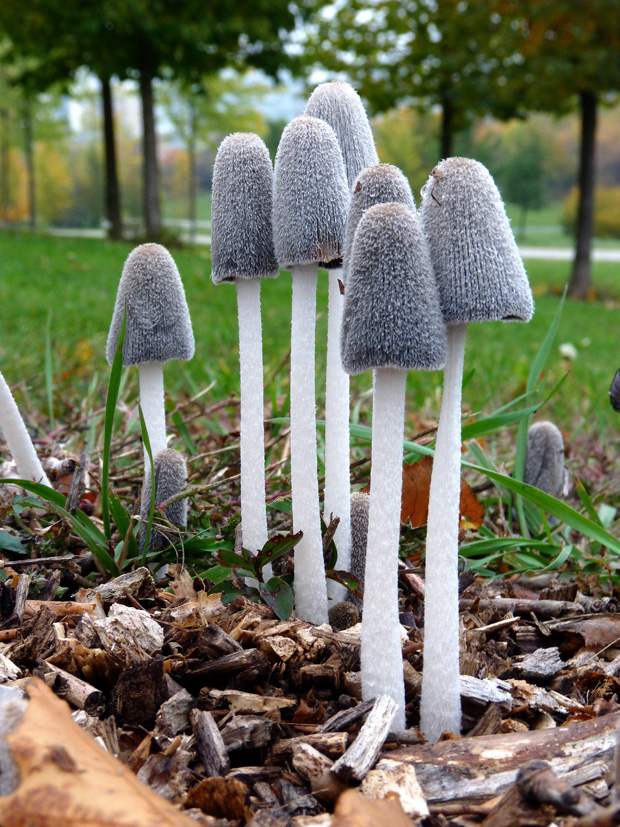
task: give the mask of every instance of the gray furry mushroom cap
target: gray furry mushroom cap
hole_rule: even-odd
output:
[[[153,461],[153,466],[155,482],[155,506],[180,493],[187,486],[187,467],[185,459],[182,453],[176,450],[167,448],[157,453]],[[182,528],[187,527],[187,498],[175,501],[165,508],[165,516],[168,521]],[[143,521],[148,520],[151,496],[151,479],[149,474],[146,478],[142,497],[140,515]],[[149,545],[150,549],[157,548],[165,543],[165,538],[156,531],[152,531]],[[139,546],[143,547],[146,536],[146,524],[141,522],[138,535]]]
[[[119,285],[106,348],[106,360],[112,365],[125,309],[127,308],[126,325],[123,349],[123,365],[128,366],[146,362],[165,362],[172,359],[189,360],[193,357],[195,344],[189,312],[181,279],[175,263],[169,252],[161,245],[151,243],[138,246],[130,254],[125,263]]]
[[[498,190],[488,170],[480,163],[471,159],[455,157],[441,161],[432,172],[422,192],[421,214],[439,287],[445,323],[453,324],[480,321],[529,321],[533,313],[533,299],[523,264]]]
[[[438,292],[426,244],[417,215],[403,204],[390,203],[371,206],[360,219],[353,244],[344,302],[341,346],[343,366],[346,372],[354,374],[377,368],[421,369],[438,369],[444,366],[446,351],[446,331],[440,307]]]
[[[273,229],[276,257],[281,267],[288,269],[301,265],[332,261],[340,258],[349,199],[349,193],[340,149],[335,133],[326,121],[303,115],[292,120],[283,131],[275,160],[273,214]]]
[[[314,89],[306,105],[304,114],[321,119],[329,124],[335,133],[341,149],[349,188],[351,188],[359,172],[364,168],[378,163],[378,157],[369,121],[360,97],[351,85],[342,81],[322,83]]]
[[[562,496],[566,483],[566,471],[564,465],[564,444],[562,433],[551,421],[541,421],[531,425],[528,430],[526,454],[523,481],[557,498]]]
[[[401,203],[415,212],[415,205],[409,182],[398,167],[388,164],[377,164],[362,170],[356,178],[352,191],[350,204],[347,218],[343,251],[343,279],[346,283],[346,275],[354,237],[360,218],[368,208],[376,204],[393,202]]]
[[[259,136],[249,133],[234,133],[225,138],[220,145],[215,160],[213,176],[211,239],[212,267],[212,280],[216,284],[238,280],[277,276],[279,271],[273,245],[272,210],[273,169],[267,148]]]

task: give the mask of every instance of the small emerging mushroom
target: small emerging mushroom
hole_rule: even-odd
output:
[[[291,366],[290,384],[291,428],[291,474],[293,525],[294,531],[303,530],[303,536],[295,550],[294,594],[297,617],[318,624],[327,622],[327,593],[323,558],[317,474],[315,400],[315,327],[317,272],[319,262],[329,262],[340,258],[349,196],[340,147],[332,128],[322,120],[307,116],[298,116],[284,129],[276,155],[274,177],[273,226],[275,253],[280,266],[292,271]]]
[[[368,700],[386,693],[399,705],[394,725],[397,730],[405,729],[404,686],[398,599],[398,555],[400,532],[406,372],[411,369],[435,370],[442,367],[445,359],[446,336],[437,289],[427,247],[417,215],[402,203],[377,204],[368,209],[360,219],[355,235],[346,285],[342,337],[342,356],[344,369],[354,374],[374,370],[371,480],[366,559],[361,658],[363,699]]]
[[[620,369],[618,369],[615,374],[610,387],[609,394],[610,403],[612,407],[616,412],[620,413]]]
[[[351,547],[350,504],[350,450],[349,429],[350,409],[349,376],[343,369],[340,357],[340,346],[342,313],[344,300],[340,288],[342,278],[342,259],[325,264],[328,276],[328,315],[325,414],[325,478],[323,504],[325,521],[328,525],[332,515],[340,520],[334,536],[338,556],[337,568],[349,570]],[[341,149],[349,193],[359,171],[368,166],[379,162],[370,125],[361,100],[351,85],[340,80],[321,84],[314,89],[305,107],[305,114],[323,120],[332,127]],[[343,601],[346,595],[346,588],[330,579],[327,584],[328,596],[332,602]]]
[[[7,445],[12,457],[20,479],[36,482],[51,487],[49,480],[42,466],[17,405],[4,376],[0,372],[0,428],[4,434]]]
[[[564,443],[561,431],[550,421],[541,421],[532,424],[528,430],[524,474],[524,482],[541,490],[557,498],[561,497],[566,493],[568,473],[564,466]]]
[[[364,591],[368,527],[370,497],[368,493],[362,492],[352,492],[350,506],[351,518],[351,572],[359,581],[361,590]],[[361,610],[363,606],[363,598],[350,594],[347,599]]]
[[[189,312],[182,283],[176,266],[169,252],[161,245],[149,243],[136,247],[126,260],[120,280],[106,348],[106,355],[109,365],[113,363],[118,338],[126,308],[126,323],[123,347],[123,366],[137,365],[139,372],[139,387],[140,401],[153,456],[167,448],[164,403],[163,364],[171,359],[190,360],[194,353],[194,340]]]
[[[253,553],[263,548],[268,538],[265,496],[264,445],[263,357],[260,294],[262,277],[277,277],[279,270],[273,247],[272,208],[273,170],[267,147],[256,134],[236,133],[224,138],[217,152],[213,173],[211,245],[212,259],[212,279],[215,284],[235,283],[237,296],[239,335],[240,389],[241,528],[244,547]]]
[[[166,448],[158,453],[154,458],[155,500],[155,507],[184,490],[187,484],[187,466],[184,456],[177,450]],[[138,544],[141,554],[146,541],[147,523],[150,509],[152,488],[150,473],[145,478],[142,496],[140,513],[141,521],[138,533]],[[186,497],[168,505],[165,510],[166,519],[171,523],[183,529],[187,527],[187,515],[188,501]],[[148,551],[165,546],[168,542],[167,538],[157,531],[152,530],[150,535]]]
[[[533,301],[525,270],[496,185],[486,168],[477,161],[464,158],[448,158],[435,167],[423,191],[421,214],[440,293],[443,316],[448,327],[448,345],[441,410],[431,480],[427,529],[425,586],[424,662],[421,707],[421,729],[427,740],[437,740],[444,730],[460,733],[461,723],[459,660],[458,547],[461,464],[461,392],[467,323],[478,321],[529,321],[533,312]]]

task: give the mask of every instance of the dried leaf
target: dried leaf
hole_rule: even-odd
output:
[[[366,800],[357,790],[349,789],[340,796],[335,807],[332,827],[384,827],[388,824],[392,827],[413,827],[414,823],[405,813],[400,803],[398,796],[389,796],[382,800],[374,801]]]
[[[415,528],[426,525],[428,517],[428,508],[433,461],[431,457],[426,456],[417,462],[403,465],[403,481],[401,515],[401,522],[405,523],[409,519],[411,526]],[[461,479],[460,510],[460,530],[478,528],[482,523],[484,515],[484,510],[482,505],[476,498],[467,482]]]
[[[56,697],[43,681],[33,678],[27,682],[28,706],[22,722],[7,739],[13,757],[19,767],[21,782],[16,791],[2,800],[2,827],[54,827],[59,824],[71,827],[190,827],[194,823],[138,780],[133,773],[107,752],[72,720],[68,705]]]

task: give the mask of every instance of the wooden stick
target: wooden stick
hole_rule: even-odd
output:
[[[369,714],[356,739],[346,752],[334,765],[331,771],[341,780],[346,783],[355,782],[361,782],[375,763],[380,753],[398,709],[396,702],[386,695],[382,695],[376,700],[372,710]]]

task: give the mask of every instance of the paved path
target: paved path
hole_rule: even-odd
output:
[[[574,256],[574,252],[573,248],[557,248],[535,247],[528,247],[522,246],[519,249],[522,258],[528,258],[554,260],[572,260]],[[620,262],[620,249],[594,249],[592,255],[593,260],[599,261]]]
[[[567,247],[535,247],[521,246],[519,249],[522,257],[528,259],[565,260],[571,261],[574,255],[573,248]],[[71,229],[60,228],[48,230],[49,235],[72,237],[95,238],[105,238],[105,231],[101,229]],[[593,260],[599,261],[620,262],[620,249],[606,249],[594,249],[592,256]],[[211,240],[210,234],[202,232],[196,235],[194,240],[196,244],[209,245]],[[189,234],[184,226],[179,226],[183,240],[189,242]],[[176,224],[181,225],[182,221]]]

